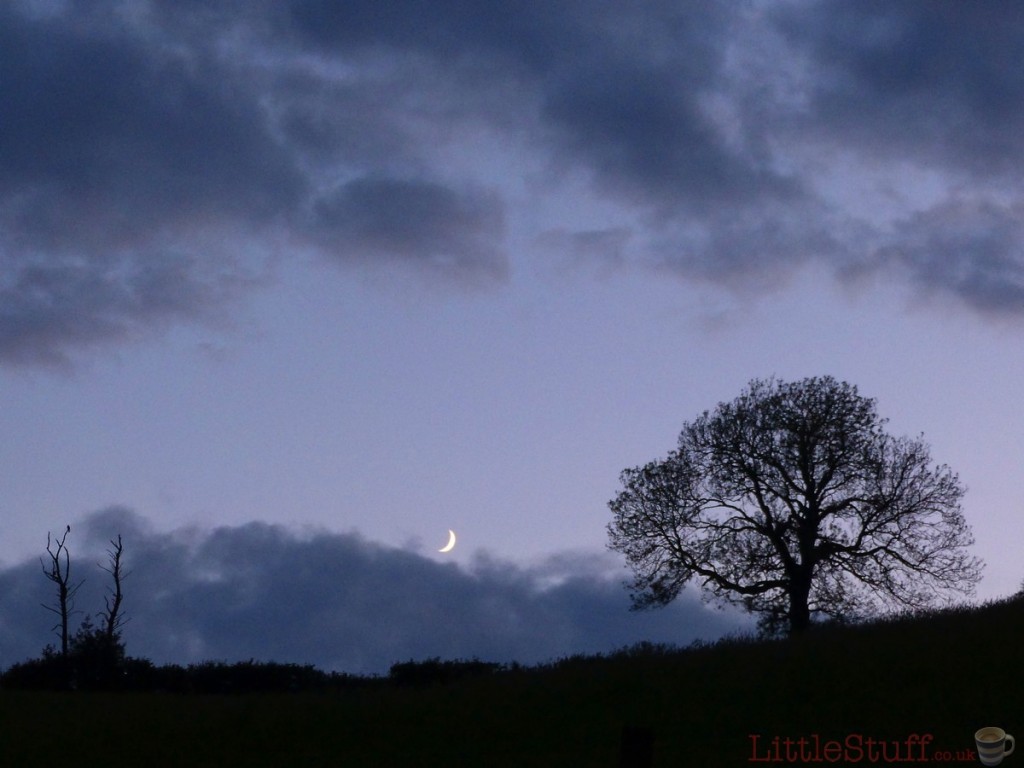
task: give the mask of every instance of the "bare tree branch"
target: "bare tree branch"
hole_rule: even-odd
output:
[[[43,605],[44,608],[60,616],[60,621],[52,628],[61,639],[61,656],[67,659],[69,638],[69,618],[74,608],[74,598],[85,579],[73,585],[71,581],[70,554],[65,543],[70,532],[69,524],[60,540],[54,540],[48,532],[46,550],[49,557],[48,566],[41,556],[40,561],[45,576],[57,586],[57,596],[55,606]],[[52,549],[54,542],[57,549]]]
[[[104,595],[105,610],[100,612],[103,622],[102,631],[108,642],[112,644],[116,639],[120,629],[127,620],[120,613],[123,600],[122,583],[131,573],[124,573],[122,561],[123,547],[121,535],[118,534],[117,539],[109,541],[112,548],[107,551],[109,559],[109,567],[99,565],[101,569],[111,574],[114,586],[110,590],[110,595]]]

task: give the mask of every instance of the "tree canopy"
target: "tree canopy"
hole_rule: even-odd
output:
[[[974,541],[959,504],[966,490],[946,465],[933,465],[924,439],[889,436],[874,400],[860,395],[854,386],[827,376],[789,383],[774,379],[752,381],[739,397],[683,425],[676,450],[663,459],[621,473],[622,489],[609,504],[614,517],[608,528],[610,547],[624,554],[635,578],[631,586],[635,608],[667,604],[694,580],[708,600],[740,605],[757,615],[764,634],[804,630],[816,619],[852,620],[875,614],[888,607],[919,608],[950,600],[956,594],[972,594],[983,565],[966,550]]]

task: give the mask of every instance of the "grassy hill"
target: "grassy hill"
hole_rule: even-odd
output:
[[[496,672],[445,684],[397,685],[389,681],[330,693],[210,695],[0,692],[0,765],[207,766],[617,766],[623,727],[640,726],[654,734],[654,766],[875,765],[908,763],[926,756],[933,765],[979,764],[972,754],[974,730],[992,724],[1024,735],[1024,601],[1018,600],[854,627],[821,629],[803,637],[772,642],[731,641],[689,650],[637,649],[608,657],[568,659],[543,667]],[[809,752],[799,759],[800,738]]]

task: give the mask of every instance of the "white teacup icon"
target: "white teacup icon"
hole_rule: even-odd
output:
[[[1004,757],[1013,753],[1015,745],[1015,738],[999,727],[984,727],[975,732],[975,738],[979,759],[983,766],[996,766],[1000,764]]]

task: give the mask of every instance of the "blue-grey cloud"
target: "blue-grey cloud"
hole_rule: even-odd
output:
[[[497,201],[483,194],[459,194],[449,188],[436,183],[385,178],[362,177],[348,182],[315,202],[312,228],[323,241],[325,250],[343,255],[354,252],[381,259],[392,257],[417,261],[436,270],[501,277],[502,260],[494,245],[503,227],[501,207]]]
[[[765,193],[798,197],[799,184],[772,169],[759,142],[729,142],[706,109],[703,100],[724,88],[724,65],[736,11],[727,4],[650,3],[641,8],[611,2],[550,4],[531,2],[466,4],[459,2],[424,3],[408,0],[382,7],[372,3],[299,2],[288,4],[289,17],[300,40],[322,52],[342,58],[382,49],[399,58],[403,52],[417,57],[412,63],[430,62],[461,87],[460,98],[472,101],[471,88],[496,88],[516,98],[521,92],[511,86],[521,85],[536,98],[530,103],[514,98],[511,109],[537,111],[555,163],[585,166],[608,195],[639,199],[661,210],[684,204],[703,211],[723,201],[752,200]]]
[[[855,273],[864,270],[899,275],[925,296],[953,298],[983,315],[1020,315],[1024,310],[1021,277],[1024,264],[1017,171],[1024,149],[1024,74],[1012,63],[1024,55],[1024,10],[1017,7],[958,3],[953,1],[893,3],[878,2],[848,3],[828,1],[780,6],[772,12],[773,23],[792,45],[790,52],[806,71],[799,84],[801,108],[778,120],[780,132],[818,147],[823,156],[842,153],[874,171],[887,164],[907,170],[920,169],[945,186],[947,194],[888,225],[862,228],[843,254]],[[903,180],[895,173],[889,177],[889,193]],[[933,186],[925,195],[935,198]]]
[[[88,263],[77,260],[52,259],[47,263],[27,263],[15,268],[0,281],[0,360],[17,363],[62,366],[67,364],[74,348],[102,341],[134,339],[147,328],[164,322],[189,321],[205,315],[212,317],[219,303],[233,296],[248,283],[243,273],[211,274],[188,255],[150,252],[146,257],[97,258]],[[140,318],[147,322],[140,328]]]
[[[944,295],[953,292],[966,304],[983,315],[1002,316],[1019,315],[1024,309],[1024,260],[1021,249],[1024,238],[1024,205],[1007,206],[988,201],[950,200],[896,223],[893,234],[874,250],[867,252],[862,262],[850,267],[849,276],[857,277],[878,272],[907,277],[927,296]]]
[[[126,569],[124,636],[129,653],[163,663],[255,659],[314,664],[322,668],[359,673],[382,673],[395,661],[436,657],[534,663],[574,654],[605,652],[641,641],[685,644],[697,638],[712,639],[746,625],[742,618],[708,609],[691,596],[660,612],[631,613],[628,598],[608,553],[567,553],[530,568],[479,555],[471,567],[443,564],[411,552],[379,546],[354,534],[313,533],[300,536],[281,527],[258,523],[200,531],[154,532],[138,514],[112,507],[73,524],[69,542],[75,574],[88,579],[78,595],[77,608],[87,614],[103,609],[102,594],[110,578],[96,566],[109,539],[122,534]],[[53,637],[49,631],[54,617],[39,606],[52,601],[51,586],[34,561],[0,571],[0,663],[6,665],[37,654]]]
[[[487,160],[453,164],[463,138],[511,153],[492,166],[531,171],[513,181],[529,193],[549,194],[564,177],[585,180],[588,195],[613,204],[623,217],[600,224],[629,240],[613,242],[617,260],[666,267],[683,279],[767,291],[800,265],[816,263],[840,275],[895,267],[915,289],[953,298],[973,310],[1019,314],[1020,233],[1004,227],[1000,252],[963,246],[984,239],[988,218],[960,216],[958,232],[936,225],[950,205],[1017,211],[1016,170],[1024,145],[1024,12],[964,3],[148,2],[143,9],[107,0],[87,4],[8,3],[0,10],[0,362],[38,363],[72,359],[80,348],[206,317],[264,273],[264,260],[310,250],[324,263],[435,271],[456,281],[500,283],[510,270],[503,223],[517,218]],[[887,218],[848,211],[841,196],[823,192],[822,171],[838,186],[845,167],[877,177],[864,185],[900,187],[897,165],[929,176],[925,196],[908,186],[897,194],[904,208]],[[574,259],[595,225],[559,229]],[[933,261],[948,253],[956,269],[919,269],[925,239]],[[530,189],[537,167],[548,171],[556,186]]]
[[[491,193],[451,189],[419,168],[415,182],[395,181],[388,188],[357,180],[376,173],[386,179],[409,141],[387,96],[363,79],[358,88],[335,87],[330,77],[309,75],[286,49],[276,68],[262,59],[273,54],[269,41],[256,42],[260,17],[226,5],[162,19],[156,7],[134,15],[115,2],[42,10],[10,4],[0,10],[0,98],[4,127],[0,139],[0,361],[18,363],[65,363],[83,346],[136,337],[162,325],[205,318],[263,274],[265,258],[274,255],[282,238],[309,246],[333,260],[419,264],[457,279],[504,275],[500,204]],[[340,185],[351,194],[341,200],[323,191]]]
[[[826,1],[806,4],[781,4],[773,18],[795,45],[794,54],[806,54],[815,74],[807,84],[809,131],[831,144],[863,147],[874,156],[898,159],[915,156],[944,167],[960,168],[983,175],[1014,173],[1023,148],[1020,138],[1024,122],[1024,74],[1014,64],[1024,53],[1024,9],[1013,6],[959,3],[955,1],[888,3],[881,0],[853,3]]]

